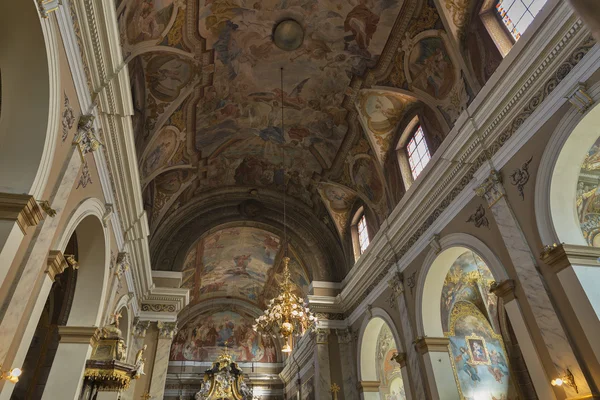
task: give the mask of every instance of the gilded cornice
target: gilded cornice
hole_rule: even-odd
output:
[[[47,268],[45,272],[47,273],[50,279],[54,282],[56,276],[64,272],[65,269],[69,267],[69,265],[62,252],[58,250],[50,250],[47,260]]]
[[[592,267],[600,267],[600,248],[595,247],[567,244],[563,244],[547,246],[546,250],[541,253],[540,258],[544,263],[552,267],[553,272],[557,274],[564,269],[572,265]]]
[[[26,229],[31,226],[35,226],[40,222],[43,217],[42,212],[37,202],[32,196],[24,194],[0,193],[0,220],[6,220],[15,221],[23,233],[26,234]]]
[[[61,343],[70,343],[89,344],[92,346],[97,342],[100,337],[101,332],[99,328],[95,327],[67,326],[58,326],[58,331]]]
[[[516,285],[515,281],[511,279],[506,280],[501,282],[494,282],[490,288],[490,292],[494,294],[499,298],[500,298],[506,303],[516,298],[515,291]]]
[[[357,387],[360,392],[379,392],[380,381],[362,381],[358,382]]]
[[[418,352],[422,355],[431,352],[448,352],[448,347],[450,343],[449,339],[445,337],[422,337],[417,339],[414,343]]]

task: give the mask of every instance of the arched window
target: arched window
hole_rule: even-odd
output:
[[[481,9],[480,16],[490,35],[496,44],[503,57],[507,55],[513,44],[520,39],[521,36],[532,22],[547,0],[495,0],[493,1],[485,0]]]
[[[398,142],[397,149],[398,160],[402,176],[406,189],[408,189],[420,174],[431,159],[431,153],[425,131],[417,116],[408,125]]]
[[[356,260],[365,252],[369,245],[370,241],[369,228],[365,214],[364,207],[360,207],[356,213],[354,218],[352,221],[352,238],[354,250],[355,260]]]

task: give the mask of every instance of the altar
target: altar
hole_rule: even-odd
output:
[[[253,400],[253,390],[249,387],[244,379],[243,371],[239,368],[237,363],[232,358],[227,347],[226,347],[213,364],[211,369],[205,371],[201,390],[195,394],[195,400]]]

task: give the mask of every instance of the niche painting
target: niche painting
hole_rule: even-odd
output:
[[[600,247],[600,195],[600,139],[599,137],[589,150],[582,163],[577,184],[576,197],[576,208],[580,226],[584,237],[589,246]]]

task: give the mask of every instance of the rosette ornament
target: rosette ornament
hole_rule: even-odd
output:
[[[267,308],[262,315],[256,318],[253,329],[263,335],[275,338],[282,338],[284,342],[282,352],[288,353],[292,351],[293,340],[292,336],[301,336],[307,331],[314,328],[317,319],[307,306],[304,300],[294,293],[290,279],[289,263],[290,257],[284,257],[283,281],[280,287],[281,293],[276,297],[270,300]]]

